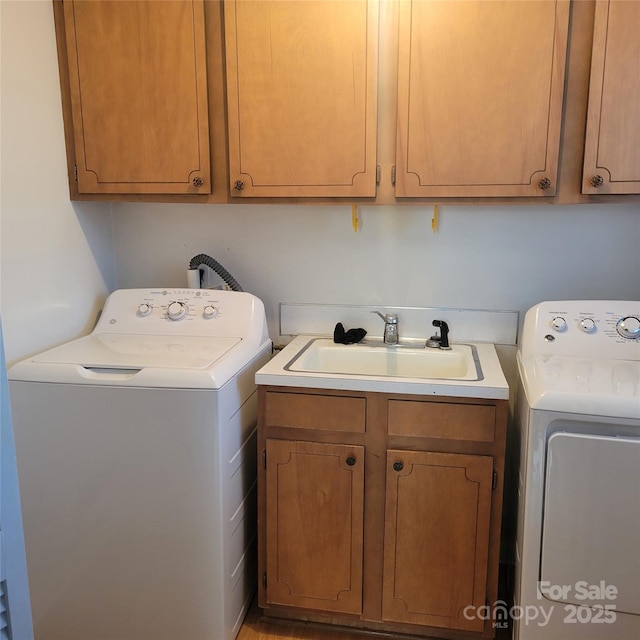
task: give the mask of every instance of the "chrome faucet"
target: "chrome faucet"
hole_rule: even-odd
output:
[[[377,311],[373,311],[370,313],[375,313],[382,318],[385,324],[383,338],[384,344],[389,345],[397,345],[399,341],[398,328],[398,318],[397,314],[383,314]]]

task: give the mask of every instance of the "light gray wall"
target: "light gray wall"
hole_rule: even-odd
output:
[[[110,205],[105,203],[71,204],[69,200],[52,3],[48,0],[1,0],[0,5],[1,86],[0,297],[7,361],[10,365],[18,359],[78,336],[90,328],[107,292],[115,286],[115,267],[111,233]]]
[[[186,286],[186,266],[193,255],[206,252],[224,265],[246,290],[253,292],[265,301],[272,338],[278,337],[277,315],[279,302],[305,302],[470,308],[524,311],[539,301],[554,299],[640,299],[640,207],[636,205],[597,206],[475,207],[440,207],[438,231],[432,232],[433,207],[360,207],[361,230],[352,231],[350,207],[234,205],[220,206],[120,204],[114,207],[114,236],[119,287]]]

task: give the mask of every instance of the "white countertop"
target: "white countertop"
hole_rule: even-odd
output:
[[[396,377],[293,371],[284,369],[311,340],[327,336],[298,336],[256,373],[255,382],[262,385],[360,391],[406,394],[495,399],[509,399],[509,388],[501,368],[493,343],[468,343],[476,348],[481,366],[483,377],[479,380],[440,379]]]

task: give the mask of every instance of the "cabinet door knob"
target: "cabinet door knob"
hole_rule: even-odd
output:
[[[393,469],[398,472],[403,470],[404,466],[402,462],[398,461],[393,464]]]
[[[592,186],[597,188],[602,186],[604,184],[604,180],[602,176],[600,175],[596,175],[592,177],[590,181]]]
[[[551,184],[551,182],[549,178],[545,177],[539,181],[538,185],[541,190],[546,190],[550,188]]]
[[[346,459],[346,464],[349,466],[354,466],[356,463],[356,458],[353,456],[348,456]]]
[[[195,187],[199,187],[203,186],[204,182],[204,181],[201,177],[197,176],[199,177],[195,177],[192,182]]]
[[[234,184],[234,188],[236,191],[240,191],[244,189],[244,182],[241,180],[236,180]]]

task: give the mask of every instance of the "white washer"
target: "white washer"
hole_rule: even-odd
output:
[[[518,511],[514,605],[512,612],[515,640],[637,640],[640,636],[640,301],[565,301],[540,303],[526,313],[520,349],[517,356],[520,380],[516,405],[516,448],[519,452]]]
[[[247,293],[207,290],[139,289],[117,291],[109,295],[99,321],[91,334],[14,365],[9,374],[35,635],[38,640],[229,640],[235,638],[255,589],[256,475],[256,399],[255,372],[269,360],[271,349],[262,301]]]

